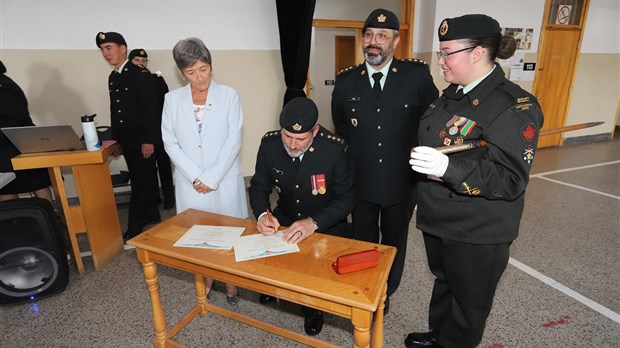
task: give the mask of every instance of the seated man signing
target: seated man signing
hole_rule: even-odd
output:
[[[299,243],[316,231],[336,236],[348,237],[346,218],[354,208],[354,194],[352,186],[352,167],[347,155],[344,141],[318,124],[318,109],[312,100],[305,98],[296,98],[287,103],[281,112],[279,119],[281,130],[268,132],[262,139],[257,156],[255,171],[249,190],[250,203],[257,221],[257,229],[264,234],[274,234],[281,225],[290,226],[284,230],[283,239],[290,243]],[[305,317],[304,328],[307,335],[317,335],[323,328],[323,312],[303,306],[302,310]],[[270,209],[269,197],[274,187],[278,194],[277,206],[273,210],[272,216],[266,212]],[[276,299],[267,295],[261,295],[260,303],[265,303]]]

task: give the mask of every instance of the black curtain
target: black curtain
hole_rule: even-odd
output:
[[[312,30],[312,23],[316,0],[276,0],[278,22],[279,28],[281,57],[283,68],[285,83],[287,88],[284,97],[283,106],[293,98],[307,96],[303,90],[306,82],[309,64],[311,38]]]

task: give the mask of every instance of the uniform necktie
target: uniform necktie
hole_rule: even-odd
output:
[[[384,75],[380,72],[377,72],[373,74],[372,77],[374,80],[373,91],[376,97],[377,101],[380,100],[381,92],[382,92],[381,87],[380,81],[383,76]]]
[[[301,162],[299,157],[294,157],[293,160],[294,166],[296,171],[300,170],[299,169],[300,163]]]

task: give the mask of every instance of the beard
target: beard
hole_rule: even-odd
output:
[[[306,151],[310,148],[313,142],[313,138],[308,144],[308,145],[303,148],[300,148],[293,150],[287,145],[286,145],[283,140],[283,145],[288,155],[293,158],[299,157]]]
[[[384,63],[387,59],[387,58],[391,56],[393,52],[393,43],[384,51],[383,47],[369,45],[363,49],[364,56],[367,62],[372,66],[378,66]],[[372,54],[367,51],[370,47],[381,51],[377,54]]]

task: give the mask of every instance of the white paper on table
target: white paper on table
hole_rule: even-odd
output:
[[[288,244],[282,240],[283,231],[280,231],[273,235],[268,235],[256,234],[240,237],[236,239],[234,244],[235,258],[237,262],[286,254],[300,251],[300,250],[297,244]]]
[[[245,228],[243,227],[215,226],[207,225],[193,225],[173,246],[211,249],[227,250],[231,249],[236,239],[242,234]]]

